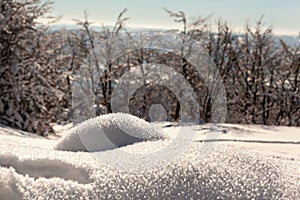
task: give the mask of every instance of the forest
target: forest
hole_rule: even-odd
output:
[[[40,18],[46,17],[52,5],[51,1],[44,2],[37,0],[20,1],[16,0],[0,0],[0,123],[43,136],[54,133],[51,123],[64,123],[72,121],[78,107],[74,103],[74,86],[81,86],[82,97],[93,96],[93,106],[97,115],[113,112],[111,101],[114,89],[122,75],[131,69],[149,63],[157,63],[169,66],[182,75],[194,89],[199,106],[199,120],[205,122],[211,122],[212,118],[214,93],[210,92],[207,84],[197,72],[192,64],[181,55],[165,51],[159,51],[148,48],[138,48],[113,60],[108,58],[100,64],[95,56],[93,60],[87,59],[96,48],[105,41],[107,46],[105,55],[109,55],[112,48],[112,39],[120,36],[133,37],[134,33],[126,24],[129,19],[126,8],[120,13],[114,25],[95,28],[88,18],[88,14],[83,15],[83,19],[75,21],[76,29],[56,28],[51,24],[44,25],[39,22]],[[272,26],[265,24],[263,16],[255,22],[245,24],[243,33],[237,33],[230,27],[226,21],[221,19],[216,22],[207,17],[199,18],[191,18],[181,11],[172,11],[166,8],[161,11],[170,16],[170,23],[178,23],[182,25],[182,30],[163,30],[167,36],[176,33],[184,36],[183,43],[187,44],[191,41],[199,42],[210,57],[217,69],[224,87],[226,95],[225,123],[276,125],[281,126],[300,126],[300,43],[290,44],[280,37],[274,34]],[[145,83],[139,88],[129,98],[129,112],[150,122],[150,109],[152,104],[160,104],[166,111],[166,121],[179,121],[182,114],[180,103],[173,92],[167,87],[153,83]],[[80,73],[84,73],[89,78],[86,86],[76,78]],[[211,30],[212,23],[216,28]],[[56,20],[55,15],[52,20]],[[88,86],[89,90],[85,91]]]

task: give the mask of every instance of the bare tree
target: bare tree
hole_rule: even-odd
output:
[[[125,23],[129,18],[124,16],[127,10],[125,8],[118,16],[114,25],[112,28],[102,25],[101,31],[94,30],[89,21],[87,12],[85,12],[85,17],[84,21],[76,20],[77,25],[81,26],[80,35],[76,31],[69,34],[69,43],[72,49],[72,57],[74,61],[72,64],[73,71],[75,76],[78,75],[86,78],[82,79],[76,79],[76,83],[81,85],[82,89],[85,88],[86,95],[88,90],[91,92],[90,97],[94,96],[95,98],[93,103],[96,107],[96,114],[98,115],[102,113],[111,113],[112,111],[111,104],[109,100],[112,94],[113,86],[112,77],[110,77],[113,60],[109,60],[112,53],[112,44],[110,43],[110,39],[114,38],[124,30]],[[104,42],[105,44],[106,53],[105,60],[98,61],[98,57],[97,46]],[[75,105],[74,109],[79,109]],[[85,105],[83,108],[78,110],[84,110]],[[76,66],[73,64],[76,63]]]

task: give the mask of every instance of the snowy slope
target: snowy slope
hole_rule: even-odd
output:
[[[220,124],[216,126],[217,130],[221,133],[216,140],[218,144],[227,144],[236,148],[239,148],[246,151],[256,152],[261,154],[273,156],[284,157],[294,159],[300,159],[300,127],[271,126],[257,125],[250,125],[228,124]],[[203,125],[194,127],[196,134],[195,141],[200,141],[207,140],[206,135],[210,129],[211,124],[205,124]],[[165,128],[164,130],[168,135],[172,137],[176,137],[176,132],[179,127],[175,127]]]
[[[213,151],[205,158],[199,160],[199,153],[210,125],[193,126],[197,134],[188,150],[173,163],[157,170],[129,172],[118,169],[113,169],[98,160],[97,156],[103,158],[107,161],[116,160],[119,150],[142,156],[134,163],[125,160],[120,167],[142,166],[146,163],[154,163],[159,158],[142,153],[152,152],[171,144],[168,140],[149,141],[137,143],[116,149],[97,153],[61,151],[53,150],[58,141],[57,139],[46,139],[18,132],[5,127],[0,128],[0,199],[147,199],[219,199],[299,199],[300,170],[299,145],[290,143],[300,141],[299,128],[279,127],[268,127],[222,124],[217,127],[222,133],[218,139],[223,141],[218,142]],[[176,138],[176,133],[180,127],[169,127],[162,130],[172,138]],[[163,161],[171,156],[172,152],[160,155]],[[274,144],[260,142],[268,140],[286,142]]]

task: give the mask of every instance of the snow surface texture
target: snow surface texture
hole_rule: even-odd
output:
[[[164,128],[164,132],[171,136],[167,139],[162,139],[139,142],[116,149],[92,153],[86,152],[58,151],[53,149],[57,144],[57,140],[49,140],[28,135],[12,134],[0,130],[0,199],[90,199],[219,199],[300,199],[300,163],[298,157],[292,160],[276,155],[269,157],[256,153],[252,153],[226,145],[220,145],[214,149],[212,153],[203,159],[198,159],[203,143],[199,141],[205,138],[204,132],[208,130],[205,124],[196,128],[200,130],[195,140],[179,159],[170,165],[151,171],[128,172],[112,169],[95,159],[94,154],[112,160],[118,159],[118,151],[120,150],[137,154],[144,157],[134,163],[130,160],[124,160],[121,167],[125,169],[135,165],[143,166],[144,163],[152,163],[158,159],[145,154],[169,145],[178,127]],[[272,128],[273,131],[252,127],[231,125],[221,126],[226,132],[222,137],[230,138],[234,136],[254,140],[280,140],[284,139],[298,141],[298,134],[290,134],[288,138],[285,138],[292,128]],[[173,152],[167,152],[160,155],[163,161],[167,161]],[[179,141],[171,145],[182,145],[185,141]],[[253,142],[253,151],[257,144]],[[275,146],[280,149],[284,146]],[[296,133],[300,130],[293,129]],[[288,144],[293,145],[297,148],[297,144]]]
[[[58,150],[75,151],[87,151],[91,152],[108,150],[147,140],[156,140],[161,139],[165,136],[156,128],[144,120],[132,115],[123,113],[113,113],[89,119],[81,123],[77,126],[72,129],[69,134],[62,138],[54,148]]]
[[[181,158],[169,166],[153,171],[143,171],[132,173],[112,169],[94,159],[93,153],[83,152],[58,151],[53,149],[58,141],[35,138],[28,138],[0,134],[0,199],[96,199],[219,199],[299,199],[299,160],[289,160],[262,156],[258,154],[243,152],[228,146],[220,146],[204,159],[199,159],[199,150],[202,146],[202,142],[194,142]],[[168,144],[168,140],[157,140],[136,143],[120,148],[125,151],[143,154]],[[116,149],[96,153],[114,160]],[[124,168],[131,166],[132,162],[128,161]],[[166,159],[171,155],[164,154],[160,156]],[[147,158],[149,163],[158,158]]]

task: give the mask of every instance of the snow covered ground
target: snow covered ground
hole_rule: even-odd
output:
[[[99,152],[95,154],[87,152],[74,152],[53,150],[59,138],[53,137],[47,139],[3,126],[0,127],[0,199],[119,199],[245,199],[300,199],[300,128],[292,127],[279,127],[252,125],[219,124],[217,128],[221,133],[212,152],[204,158],[200,158],[199,152],[210,128],[209,124],[190,127],[196,131],[196,136],[187,150],[172,163],[156,170],[131,172],[113,169],[96,159],[97,156],[107,161],[116,159],[120,150],[134,154],[141,155],[146,152],[155,151],[169,145],[181,127],[177,126],[166,127],[162,130],[171,137],[166,140],[146,141],[111,150]],[[140,161],[135,163],[127,162],[121,167],[125,167],[154,162],[157,157],[153,156],[142,156]],[[66,124],[65,126],[56,126],[59,136],[67,134],[71,126]],[[167,152],[158,156],[163,160],[171,157],[172,152]],[[216,142],[213,140],[205,142]]]

